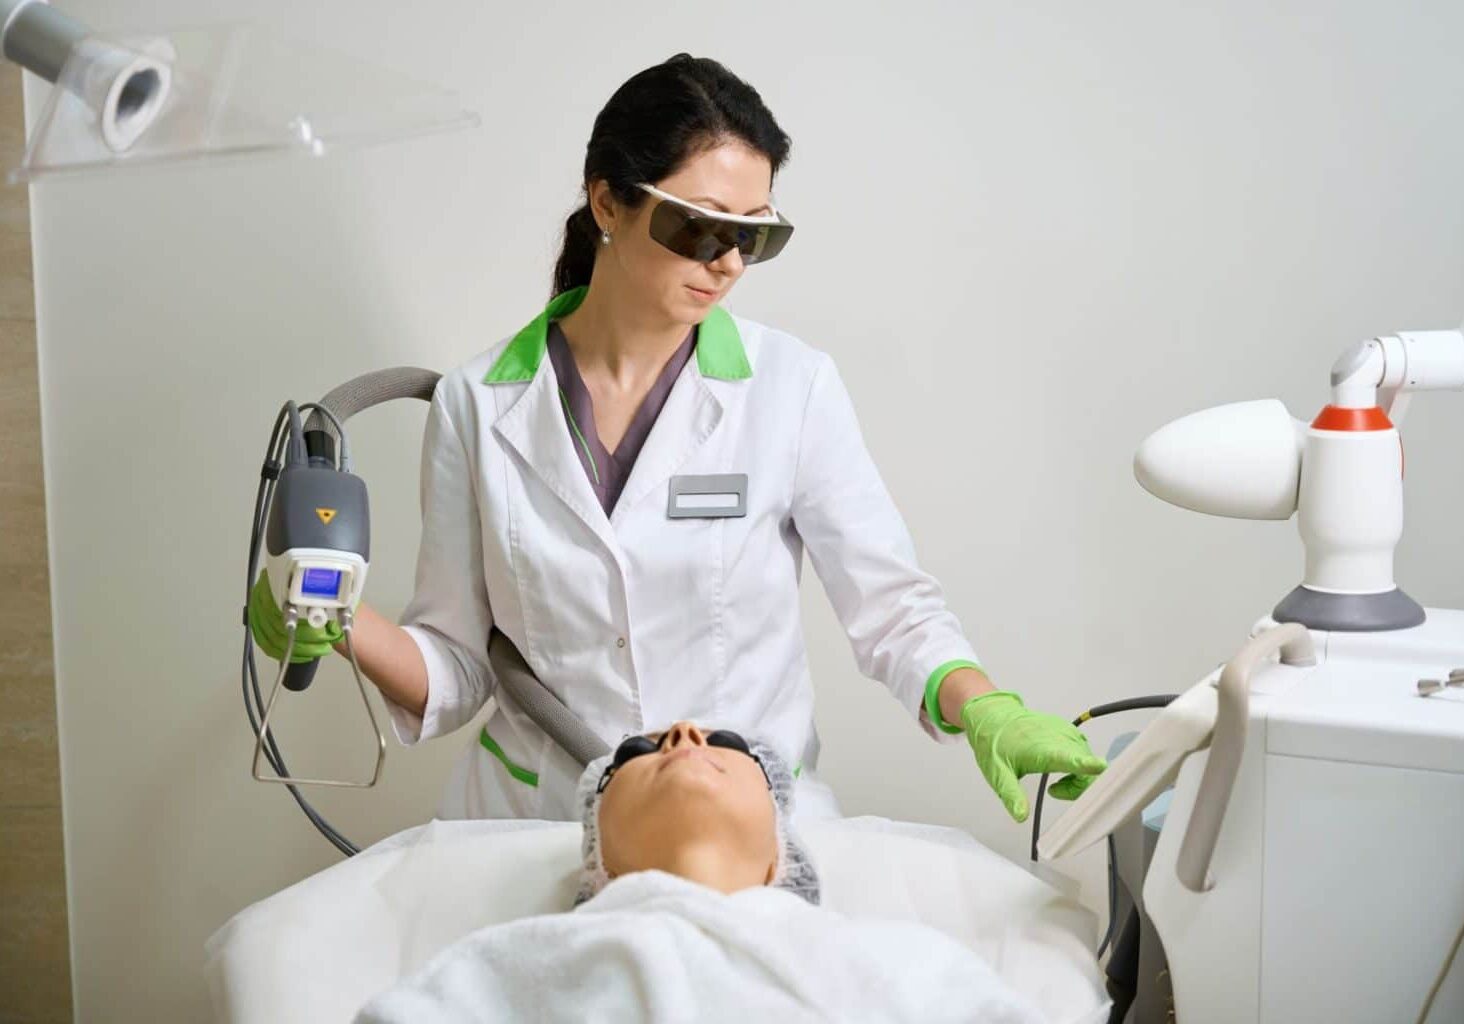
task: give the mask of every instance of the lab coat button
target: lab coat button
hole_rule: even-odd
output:
[[[626,640],[623,636],[617,638],[616,643],[617,648],[624,648],[626,645]]]

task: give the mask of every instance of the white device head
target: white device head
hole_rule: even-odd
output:
[[[1306,424],[1294,419],[1279,400],[1270,399],[1229,404],[1197,412],[1168,423],[1145,440],[1137,451],[1134,462],[1135,477],[1146,490],[1167,502],[1202,513],[1236,518],[1279,520],[1287,519],[1296,511]]]
[[[1303,582],[1275,609],[1276,618],[1323,629],[1372,631],[1410,628],[1424,621],[1423,609],[1397,587],[1393,574],[1394,552],[1403,528],[1403,452],[1395,423],[1403,415],[1411,391],[1464,388],[1464,331],[1402,332],[1362,342],[1343,353],[1332,367],[1330,401],[1311,424],[1294,419],[1278,400],[1244,402],[1204,410],[1169,423],[1145,440],[1134,457],[1135,476],[1147,490],[1170,503],[1205,513],[1238,518],[1282,520],[1299,511],[1298,527],[1306,552]]]

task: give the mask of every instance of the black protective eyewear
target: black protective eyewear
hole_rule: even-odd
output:
[[[596,793],[602,793],[616,772],[627,763],[635,758],[660,751],[664,746],[668,731],[657,740],[645,735],[635,735],[625,738],[616,749],[611,763],[607,766],[598,783]],[[773,784],[760,757],[752,752],[748,743],[741,735],[731,730],[722,729],[706,733],[704,739],[705,745],[735,750],[753,759],[759,765],[770,790]]]
[[[703,263],[711,263],[735,248],[740,252],[743,263],[749,265],[770,260],[781,252],[793,232],[793,225],[770,205],[770,214],[755,217],[727,214],[700,207],[643,183],[641,188],[660,200],[651,211],[649,233],[653,239],[677,255]]]

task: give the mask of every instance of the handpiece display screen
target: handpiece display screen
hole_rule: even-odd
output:
[[[301,587],[302,595],[308,596],[334,598],[338,596],[342,574],[340,570],[317,568],[306,568],[303,572]]]

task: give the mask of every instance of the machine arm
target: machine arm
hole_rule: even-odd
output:
[[[1333,366],[1331,377],[1333,405],[1351,408],[1381,407],[1396,425],[1405,414],[1409,393],[1422,390],[1464,390],[1464,330],[1436,331],[1402,332],[1361,342],[1344,352]]]

